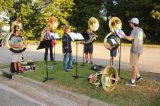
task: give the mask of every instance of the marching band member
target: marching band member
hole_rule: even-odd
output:
[[[46,40],[47,44],[46,42],[45,49],[44,60],[47,61],[48,59],[48,49],[50,49],[50,61],[53,61],[53,52],[52,48],[53,50],[52,45],[52,41],[53,37],[52,34],[53,36],[52,32],[51,32],[49,27],[47,27],[47,29],[43,32],[41,36],[45,36],[43,38],[43,40]]]
[[[113,62],[115,58],[117,55],[118,47],[113,48],[111,47],[107,49],[111,50],[110,51],[110,58],[109,63],[110,61],[110,66],[112,66],[114,62]],[[112,33],[111,37],[110,35],[110,39],[116,39],[115,35],[116,37],[115,33]],[[112,37],[112,35],[113,35],[113,36]]]
[[[131,79],[130,81],[126,83],[126,85],[135,86],[136,86],[135,83],[136,82],[140,81],[141,79],[142,81],[142,78],[139,73],[138,66],[139,59],[141,54],[142,54],[143,48],[143,39],[147,36],[144,33],[143,28],[142,30],[139,26],[138,28],[139,21],[138,18],[132,18],[129,22],[131,28],[133,28],[133,30],[131,32],[130,36],[128,36],[124,35],[124,36],[127,40],[132,41],[132,44],[130,52],[130,64],[132,67],[132,74]]]
[[[84,50],[86,63],[88,63],[88,56],[90,60],[91,65],[92,64],[93,64],[92,60],[93,56],[92,53],[93,55],[93,41],[91,40],[93,37],[93,32],[92,34],[90,28],[87,28],[85,33],[81,34],[83,35],[85,40],[84,40],[83,44],[84,42]],[[88,55],[89,53],[89,57]]]
[[[11,48],[15,48],[17,50],[21,49],[22,47],[23,49],[23,46],[21,42],[22,42],[22,37],[20,37],[19,31],[15,29],[14,31],[14,35],[11,39]],[[21,71],[21,66],[20,62],[22,61],[22,53],[16,53],[12,52],[12,60],[14,69],[18,74],[19,72],[23,73],[22,69]]]
[[[64,33],[62,39],[62,49],[64,57],[63,60],[63,68],[65,72],[67,72],[71,69],[73,69],[72,66],[72,51],[71,42],[72,40],[68,33],[70,32],[70,26],[65,26],[64,31]]]

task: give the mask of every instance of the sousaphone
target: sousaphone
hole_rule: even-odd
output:
[[[88,21],[88,27],[90,28],[92,35],[93,35],[89,41],[90,42],[92,42],[96,40],[97,37],[98,39],[98,34],[97,36],[94,32],[93,34],[93,31],[97,31],[99,27],[99,22],[95,17],[91,17]]]
[[[119,46],[120,42],[120,40],[118,36],[116,36],[116,34],[115,30],[118,30],[122,28],[122,24],[121,20],[117,17],[112,17],[109,21],[109,27],[111,32],[107,34],[105,38],[104,39],[104,44],[105,48],[109,49],[110,50],[114,48],[117,48]]]
[[[44,35],[46,34],[43,34],[47,31],[45,30],[49,28],[51,31],[55,31],[53,30],[57,29],[58,25],[58,20],[55,16],[51,16],[49,19],[48,23],[41,33],[40,43],[39,44],[37,49],[41,49],[45,48],[45,46],[47,42],[48,41],[44,40]]]
[[[10,41],[11,37],[13,34],[14,30],[20,30],[18,31],[22,30],[22,24],[20,18],[18,18],[17,21],[13,22],[12,25],[12,32],[7,35],[5,41],[6,39],[5,43],[6,41],[6,45],[9,49],[11,51],[15,53],[20,53],[26,50],[27,46],[27,40],[24,36],[20,36],[21,38],[21,42],[20,42],[23,47],[20,49],[12,48],[10,45]]]

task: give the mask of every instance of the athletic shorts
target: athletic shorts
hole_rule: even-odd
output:
[[[18,54],[12,54],[12,62],[21,62],[22,60],[22,54],[16,53]]]
[[[89,53],[92,54],[93,52],[93,45],[85,45],[84,48],[84,52],[85,54]]]
[[[133,66],[137,66],[139,62],[139,59],[140,55],[136,54],[131,52],[130,55],[130,65]]]
[[[117,48],[115,49],[110,50],[110,56],[112,57],[116,57],[117,53]]]

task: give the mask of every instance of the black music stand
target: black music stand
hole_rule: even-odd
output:
[[[119,53],[119,67],[118,74],[121,79],[120,75],[121,63],[121,39],[125,37],[122,35],[121,36],[122,32],[125,36],[125,33],[120,29],[116,29],[118,30],[115,30],[116,35],[118,36],[120,40],[120,45],[119,43],[120,48]]]
[[[42,81],[45,82],[49,80],[53,80],[53,78],[49,78],[48,69],[48,55],[46,61],[45,59],[46,72],[46,76],[44,80]],[[45,47],[46,48],[49,44],[50,42],[51,44],[51,40],[46,40]]]
[[[72,33],[72,32],[69,34],[73,42],[74,40],[76,43],[76,73],[73,77],[75,78],[73,79],[82,78],[82,76],[79,76],[78,73],[78,41],[80,41],[84,40],[83,36],[79,33]]]
[[[49,44],[50,42],[51,44],[51,40],[44,40],[42,41],[41,41],[37,49],[37,50],[46,48]],[[45,59],[46,72],[46,76],[44,80],[42,81],[45,82],[48,80],[52,80],[52,78],[49,78],[48,71],[48,55],[46,61]]]

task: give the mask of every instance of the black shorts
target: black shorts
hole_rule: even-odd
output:
[[[85,54],[89,53],[92,54],[93,52],[93,45],[85,45],[84,48],[84,52]]]
[[[116,57],[117,53],[117,48],[110,50],[110,56],[112,57]]]

